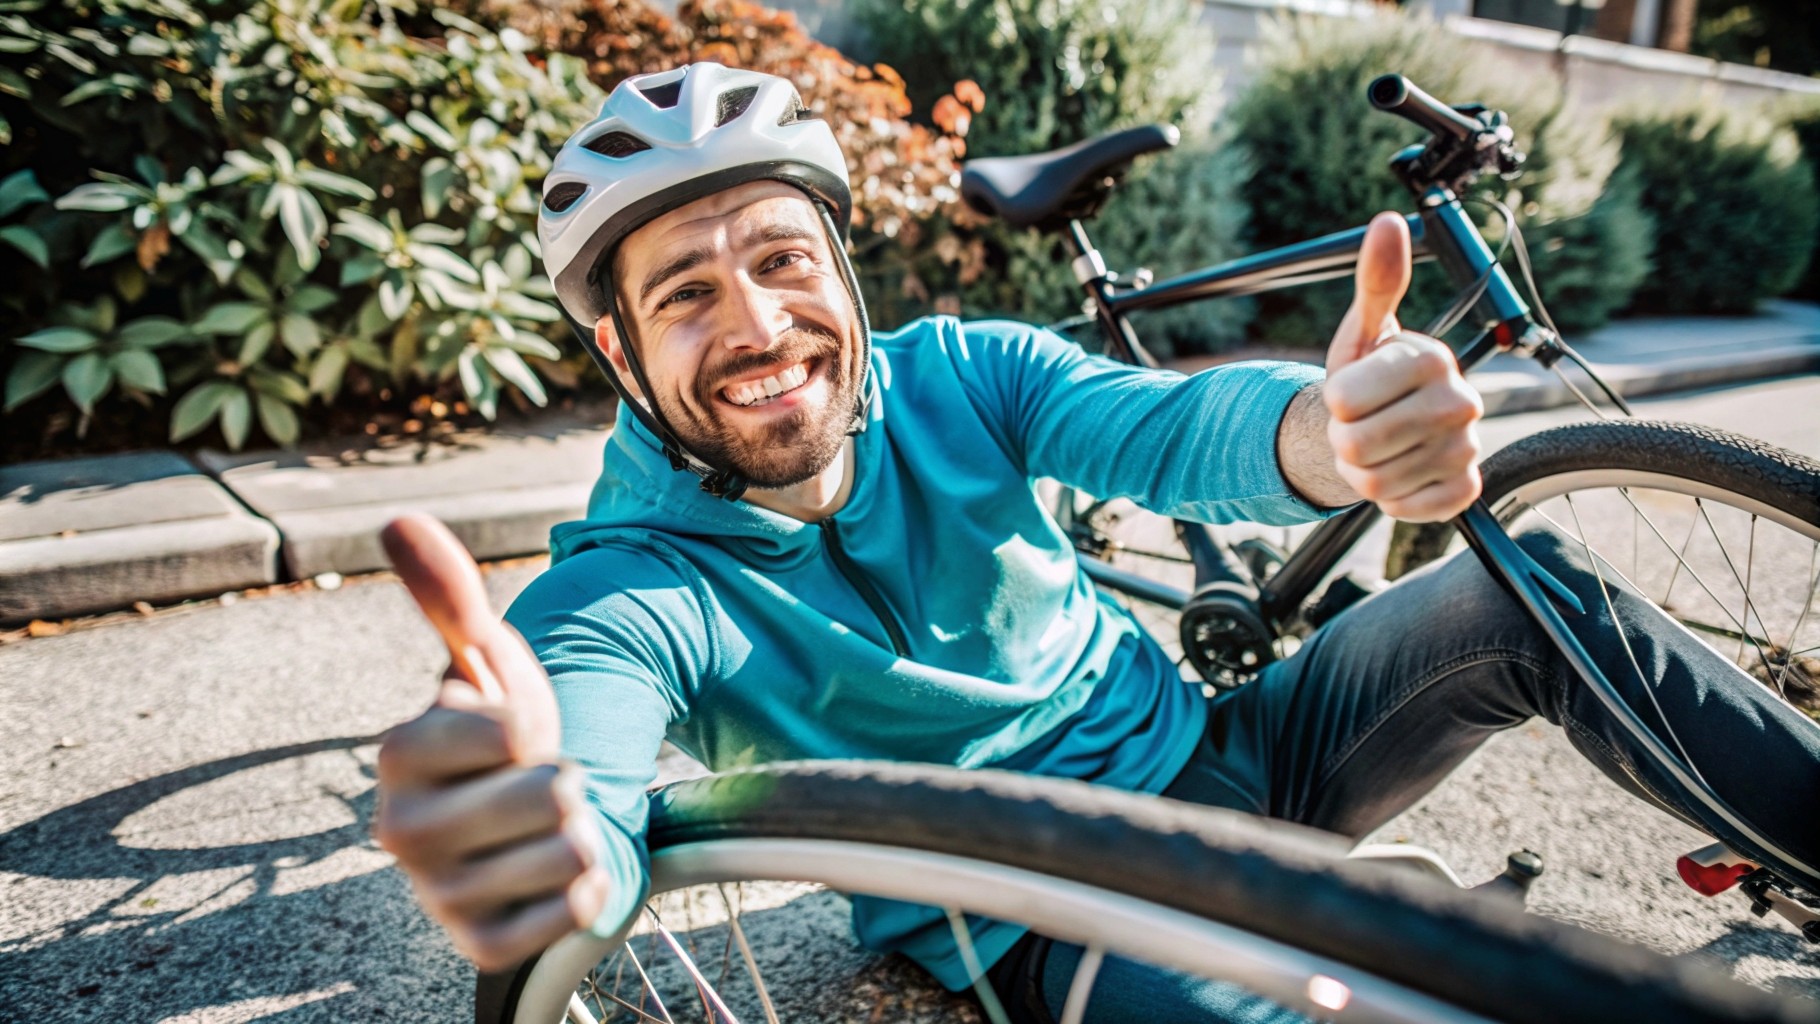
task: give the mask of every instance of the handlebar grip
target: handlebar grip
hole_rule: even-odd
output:
[[[1368,99],[1375,108],[1404,117],[1433,134],[1463,140],[1469,139],[1485,127],[1476,120],[1465,116],[1426,93],[1400,74],[1387,74],[1372,80],[1367,89]]]

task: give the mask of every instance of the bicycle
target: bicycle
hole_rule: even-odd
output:
[[[1789,1019],[1813,1010],[1707,977],[1663,958],[1521,913],[1515,906],[1347,856],[1337,839],[1288,824],[1058,780],[920,766],[831,762],[776,765],[672,784],[655,792],[648,840],[654,901],[642,937],[572,935],[516,970],[479,979],[477,1021],[672,1019],[653,983],[655,953],[669,953],[664,970],[708,1020],[737,1020],[729,1000],[774,1024],[780,1019],[743,920],[744,882],[803,883],[943,906],[964,958],[973,957],[966,915],[1004,918],[1088,947],[1061,1021],[1078,1022],[1102,958],[1115,953],[1190,972],[1213,972],[1295,1008],[1343,1019],[1436,1020]],[[1618,699],[1562,621],[1578,603],[1511,541],[1507,528],[1541,515],[1584,547],[1593,566],[1649,586],[1655,579],[1595,552],[1573,499],[1604,491],[1676,556],[1663,607],[1683,569],[1709,598],[1670,618],[1739,646],[1738,685],[1807,683],[1805,640],[1820,579],[1820,463],[1732,435],[1671,423],[1604,419],[1538,433],[1486,460],[1484,499],[1451,527],[1418,532],[1401,569],[1438,557],[1455,528],[1608,700]],[[1173,523],[1178,552],[1136,551],[1114,534],[1105,503],[1061,492],[1055,508],[1088,576],[1103,589],[1178,614],[1182,659],[1211,689],[1237,686],[1366,592],[1356,582],[1313,593],[1377,519],[1376,507],[1361,504],[1322,523],[1291,552],[1258,538],[1229,545],[1200,523]],[[1128,318],[1137,311],[1284,287],[1351,273],[1363,227],[1158,282],[1118,280],[1083,228],[1133,159],[1174,145],[1174,129],[1154,126],[1107,134],[1052,153],[969,162],[962,191],[974,205],[1014,226],[1067,231],[1075,273],[1111,358],[1154,366]],[[1540,302],[1527,303],[1463,206],[1462,194],[1482,173],[1516,174],[1522,162],[1503,114],[1475,106],[1447,107],[1394,74],[1371,83],[1372,104],[1414,122],[1431,137],[1398,153],[1390,165],[1418,199],[1409,224],[1419,255],[1438,260],[1464,291],[1428,334],[1469,322],[1479,333],[1456,353],[1464,370],[1500,351],[1579,364],[1627,416],[1630,409],[1559,337]],[[1794,860],[1727,809],[1694,767],[1624,707],[1645,746],[1736,828],[1720,848],[1683,859],[1694,878],[1737,884],[1762,912],[1774,910],[1820,942],[1820,868]],[[1752,596],[1760,520],[1810,545],[1796,622],[1778,645]],[[1737,617],[1687,561],[1694,526],[1706,524],[1746,599]],[[1643,491],[1691,496],[1697,512],[1678,550],[1634,496]],[[1749,555],[1739,573],[1707,505],[1716,501],[1748,515]],[[1134,572],[1118,563],[1147,558],[1172,564],[1186,586]],[[1505,210],[1505,240],[1537,297],[1514,218]],[[711,920],[679,935],[663,924],[681,892],[679,916]],[[1001,1019],[995,992],[978,987],[987,1018]],[[710,939],[719,947],[719,970],[697,963]],[[728,987],[736,953],[751,985]]]

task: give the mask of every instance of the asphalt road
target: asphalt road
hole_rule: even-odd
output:
[[[375,734],[426,705],[443,662],[434,638],[396,584],[378,576],[329,591],[280,592],[126,618],[0,647],[0,1004],[0,1021],[244,1021],[465,1020],[473,974],[413,905],[405,880],[367,839]],[[1422,842],[1441,852],[1468,881],[1492,876],[1512,849],[1539,849],[1550,865],[1531,898],[1532,909],[1671,952],[1711,960],[1756,983],[1820,998],[1820,947],[1803,944],[1784,925],[1752,919],[1739,899],[1702,900],[1673,878],[1674,856],[1701,843],[1691,832],[1629,799],[1583,763],[1552,728],[1529,725],[1502,736],[1380,836]],[[873,960],[852,946],[835,896],[783,894],[764,916],[765,938],[790,994],[786,1020],[967,1019],[954,1001],[936,997],[900,964]],[[1647,402],[1648,414],[1712,423],[1820,456],[1820,377]],[[1494,445],[1572,415],[1546,412],[1493,422],[1485,432]],[[502,605],[539,570],[533,562],[493,568],[487,584]]]

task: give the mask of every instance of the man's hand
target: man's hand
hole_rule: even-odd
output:
[[[1327,377],[1322,396],[1328,412],[1327,435],[1339,479],[1394,518],[1414,522],[1445,521],[1464,511],[1481,492],[1476,424],[1483,412],[1478,394],[1464,380],[1450,349],[1435,339],[1401,330],[1395,310],[1406,293],[1411,276],[1411,242],[1404,218],[1386,212],[1373,218],[1362,246],[1355,280],[1355,297],[1331,343],[1326,360]]]
[[[557,765],[559,727],[555,697],[547,678],[524,640],[493,614],[473,559],[442,523],[416,515],[392,522],[381,536],[394,568],[449,648],[452,661],[435,704],[420,716],[391,730],[379,751],[379,802],[374,832],[381,846],[396,857],[429,915],[444,925],[457,948],[483,970],[503,970],[594,919],[604,904],[607,886],[578,771],[571,765]]]

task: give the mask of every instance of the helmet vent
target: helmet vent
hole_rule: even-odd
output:
[[[543,198],[543,206],[552,213],[560,213],[569,208],[587,192],[587,186],[579,183],[569,182],[555,185],[546,191]]]
[[[635,136],[623,131],[612,131],[590,140],[584,147],[594,152],[613,158],[624,158],[639,152],[651,149],[650,145]]]
[[[660,109],[674,107],[678,102],[682,85],[682,78],[673,81],[648,87],[638,86],[638,90],[656,107]]]
[[[724,125],[743,114],[752,102],[757,92],[757,86],[748,86],[722,93],[719,97],[715,127]]]
[[[807,120],[815,120],[815,115],[802,104],[799,96],[793,95],[789,106],[779,118],[777,124],[781,126],[786,126]]]

